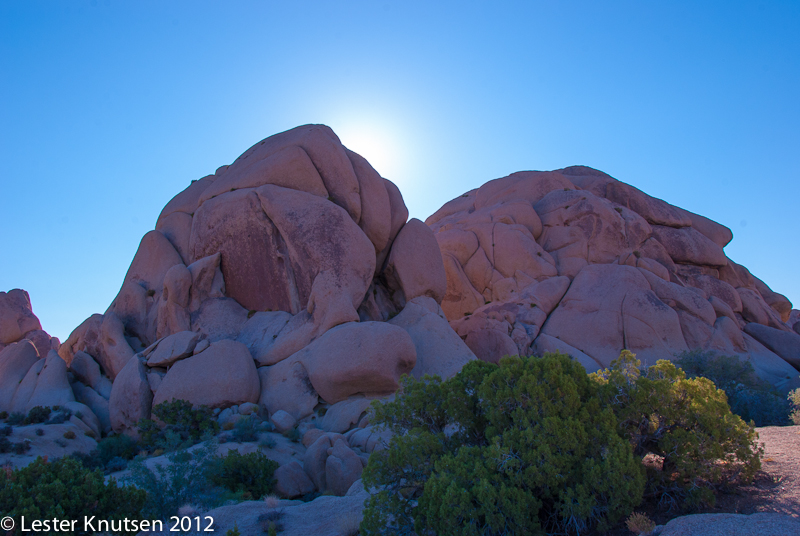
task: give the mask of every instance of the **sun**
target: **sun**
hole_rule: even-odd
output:
[[[374,167],[382,177],[389,178],[396,176],[401,160],[399,156],[401,149],[397,135],[392,134],[388,128],[364,122],[347,122],[334,127],[334,130],[339,137],[343,145],[362,156]]]

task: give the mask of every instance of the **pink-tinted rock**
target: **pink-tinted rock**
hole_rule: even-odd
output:
[[[541,332],[561,340],[590,356],[606,368],[624,347],[638,354],[648,355],[654,364],[657,359],[670,359],[675,354],[688,349],[682,334],[677,314],[658,298],[643,275],[636,268],[614,265],[590,265],[582,270],[575,279],[559,305],[550,316]]]
[[[32,342],[36,348],[40,356],[45,356],[51,349],[57,351],[60,345],[57,338],[51,336],[43,330],[39,329],[28,332],[24,335],[24,338]]]
[[[0,343],[7,344],[18,341],[27,333],[36,330],[41,330],[42,327],[38,319],[33,313],[29,296],[26,291],[19,289],[15,289],[8,292],[0,292]]]
[[[800,335],[793,332],[780,330],[756,323],[750,323],[745,326],[744,332],[752,336],[769,349],[781,357],[786,361],[800,371]]]
[[[424,223],[417,219],[411,219],[402,228],[393,242],[384,273],[389,283],[390,289],[402,289],[405,301],[409,301],[420,296],[428,296],[440,303],[444,297],[447,289],[447,280],[438,243],[432,231]]]
[[[363,466],[359,458],[349,447],[345,439],[338,439],[334,444],[325,464],[326,485],[327,489],[337,496],[344,496],[348,491],[355,481],[359,479],[363,470]]]
[[[205,405],[211,408],[224,408],[236,404],[258,401],[260,390],[259,378],[252,358],[246,347],[239,342],[228,340],[221,340],[212,343],[208,349],[201,353],[178,361],[169,369],[153,399],[153,405],[174,400],[186,400],[196,406]]]
[[[659,299],[676,309],[685,311],[703,321],[710,326],[714,324],[717,315],[713,307],[700,291],[689,287],[685,287],[663,280],[647,270],[641,270],[642,275],[644,275],[653,290]]]
[[[470,332],[465,339],[465,343],[478,359],[492,363],[498,363],[501,358],[508,355],[512,356],[520,354],[514,341],[507,334],[497,330],[487,329],[478,329]]]
[[[319,398],[310,381],[308,373],[301,362],[284,360],[273,366],[259,367],[258,372],[260,383],[260,393],[259,404],[265,407],[270,414],[283,410],[297,420],[303,419],[311,414],[318,403]]]
[[[384,181],[369,163],[363,157],[352,151],[345,150],[352,165],[358,181],[361,207],[361,216],[359,225],[373,244],[376,252],[382,251],[389,244],[392,223],[390,199]]]
[[[109,401],[109,415],[112,428],[115,432],[138,437],[138,422],[143,419],[149,418],[153,396],[150,389],[147,377],[146,368],[143,363],[137,356],[129,360],[114,382]]]
[[[69,367],[70,370],[78,380],[93,389],[107,399],[109,398],[112,387],[112,383],[107,377],[102,375],[99,366],[92,356],[82,351],[77,351]]]
[[[135,353],[128,343],[124,335],[124,327],[122,321],[112,312],[108,312],[103,318],[100,328],[100,352],[96,357],[99,364],[107,376],[113,380]]]
[[[199,309],[202,302],[210,298],[220,298],[225,297],[225,287],[224,278],[220,269],[221,253],[215,253],[194,262],[187,267],[191,275],[192,279],[190,290],[190,298],[188,310],[193,312]]]
[[[447,287],[445,295],[441,303],[441,307],[449,320],[454,320],[462,317],[466,314],[472,312],[485,303],[483,296],[474,288],[461,265],[453,255],[445,253],[442,258],[447,280]]]
[[[449,325],[441,309],[432,298],[420,297],[407,303],[401,312],[388,322],[402,328],[410,335],[416,350],[416,363],[410,374],[419,379],[426,375],[437,375],[444,380],[457,374],[466,363],[476,358],[474,354]]]
[[[288,360],[301,362],[308,372],[311,383],[316,391],[325,402],[332,404],[357,394],[370,395],[385,395],[395,392],[399,386],[398,382],[401,375],[412,371],[416,361],[416,354],[413,341],[406,331],[401,328],[382,322],[345,323],[332,329],[292,356]]]
[[[100,349],[100,328],[102,324],[103,315],[95,314],[88,318],[76,328],[72,332],[68,338],[59,348],[59,354],[69,366],[76,351],[84,351],[93,356],[99,355]]]
[[[197,311],[191,316],[191,330],[199,332],[212,342],[227,339],[236,339],[247,319],[248,311],[241,307],[238,302],[230,298],[214,298],[205,300]]]
[[[314,484],[317,490],[322,492],[327,489],[326,476],[326,462],[328,455],[328,451],[338,439],[343,439],[343,435],[327,433],[318,438],[315,442],[308,447],[303,457],[303,466],[304,470]]]
[[[733,238],[732,231],[726,227],[705,217],[677,207],[674,207],[683,215],[689,218],[691,222],[691,227],[707,237],[721,247],[726,246]]]
[[[792,304],[786,297],[771,290],[764,282],[759,279],[754,277],[755,285],[756,289],[768,305],[777,312],[784,323],[788,322],[792,309]]]
[[[359,189],[359,183],[345,149],[336,135],[330,128],[324,125],[304,125],[266,138],[243,153],[230,167],[225,170],[224,174],[246,173],[248,169],[258,165],[258,162],[292,145],[300,146],[308,155],[318,172],[333,202],[344,208],[355,223],[361,220],[361,211]]]
[[[629,209],[638,214],[651,224],[678,228],[691,226],[692,221],[688,216],[675,207],[659,199],[652,197],[629,185],[607,176],[594,182],[588,189],[593,193]]]
[[[227,192],[247,188],[253,188],[270,184],[307,192],[326,199],[329,195],[317,170],[305,150],[297,145],[291,145],[283,148],[263,159],[255,162],[250,166],[226,170],[200,197],[200,204],[206,201]]]
[[[192,216],[183,212],[174,212],[164,218],[158,220],[155,230],[161,232],[169,241],[179,254],[184,263],[189,261],[191,254],[189,246],[192,224]]]
[[[754,290],[745,288],[738,288],[737,292],[741,299],[742,303],[742,316],[746,321],[760,324],[782,330],[789,330],[782,321],[778,313],[766,304],[766,303],[758,292]]]
[[[40,360],[36,349],[30,341],[23,340],[20,342],[11,344],[0,351],[0,411],[11,412],[13,399],[19,386],[32,366]]]
[[[504,201],[515,201],[524,200],[533,205],[553,190],[574,189],[573,185],[568,178],[557,172],[525,171],[515,173],[506,177],[489,181],[478,189],[475,200],[475,208],[479,209],[488,206]]]
[[[278,433],[284,433],[292,429],[297,424],[297,420],[284,410],[279,410],[270,416],[270,421]]]
[[[171,214],[177,212],[182,212],[192,216],[199,206],[199,200],[202,193],[217,179],[212,174],[201,179],[192,181],[189,186],[170,200],[161,212],[156,225]]]
[[[299,462],[295,460],[276,469],[274,475],[276,481],[275,486],[275,490],[280,496],[291,499],[305,495],[314,491],[315,489],[314,483],[309,479],[302,466]]]
[[[375,268],[375,251],[373,245],[361,230],[338,205],[305,193],[269,185],[257,189],[264,210],[275,224],[286,244],[288,255],[301,304],[313,315],[316,333],[320,334],[336,325],[358,319],[357,310],[372,279]]]
[[[586,369],[587,373],[595,372],[601,369],[600,364],[591,357],[577,349],[560,340],[545,334],[540,334],[536,339],[532,347],[532,351],[536,355],[542,356],[546,353],[553,353],[558,352],[569,356],[580,363]]]
[[[327,411],[321,421],[320,425],[321,429],[328,432],[343,433],[349,430],[360,421],[362,415],[367,411],[371,404],[371,400],[364,398],[351,398],[332,405]]]
[[[678,229],[654,224],[653,229],[654,237],[664,246],[674,262],[682,262],[700,265],[723,266],[727,264],[727,259],[721,247],[695,229],[688,227]]]
[[[277,336],[293,316],[288,313],[283,311],[275,311],[273,312],[257,312],[248,318],[238,335],[236,339],[246,345],[256,360],[260,365],[267,364],[262,361],[262,357],[266,354],[277,338]]]
[[[785,383],[798,376],[798,371],[785,360],[767,348],[753,337],[746,333],[741,333],[747,349],[746,355],[742,358],[747,359],[753,366],[757,375],[761,378],[769,382],[779,388]]]
[[[183,259],[170,242],[161,232],[153,230],[144,235],[137,251],[125,277],[124,281],[138,283],[144,288],[160,294],[162,289],[165,275],[172,266],[183,263]]]
[[[182,331],[168,336],[159,342],[154,351],[148,356],[147,363],[148,367],[169,367],[179,360],[191,356],[200,337],[200,334],[192,331]]]
[[[109,407],[109,401],[98,393],[93,389],[79,382],[75,382],[72,386],[73,391],[76,401],[88,407],[98,420],[100,432],[109,433],[112,429],[111,425]]]
[[[252,188],[222,194],[204,203],[194,215],[190,244],[193,254],[191,263],[219,252],[221,256],[220,265],[225,284],[226,295],[234,299],[248,310],[281,310],[296,312],[301,308],[300,297],[294,297],[291,283],[289,255],[285,243],[277,229],[264,212],[260,198]],[[304,194],[311,198],[319,199],[309,194]]]

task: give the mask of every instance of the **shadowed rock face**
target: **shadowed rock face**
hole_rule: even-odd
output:
[[[106,410],[116,431],[134,431],[136,419],[149,413],[149,404],[180,397],[194,403],[223,408],[240,403],[260,401],[273,413],[282,410],[300,421],[320,402],[334,403],[352,396],[381,396],[395,391],[400,374],[415,370],[417,348],[426,348],[428,337],[440,345],[441,329],[449,329],[439,306],[446,289],[445,271],[434,233],[420,220],[411,220],[398,188],[375,171],[364,158],[344,147],[329,127],[309,124],[268,138],[248,149],[235,162],[193,183],[165,206],[153,230],[144,236],[118,295],[104,315],[94,315],[75,330],[58,352],[69,365],[79,355],[81,368],[91,359],[107,378],[125,380],[113,389]],[[427,354],[416,375],[428,373],[451,376],[475,356],[457,336],[440,360]],[[403,325],[385,323],[403,311]],[[93,399],[90,386],[85,384],[77,390]],[[327,348],[325,340],[334,342],[336,348]]]
[[[453,328],[479,358],[492,362],[509,353],[527,354],[559,349],[579,359],[588,370],[606,367],[625,348],[635,351],[646,364],[669,358],[687,350],[702,349],[737,355],[751,362],[760,376],[785,389],[797,382],[800,341],[793,327],[798,323],[790,302],[726,256],[723,249],[732,239],[732,232],[722,225],[652,197],[597,170],[580,166],[549,172],[521,172],[489,182],[450,201],[427,220],[440,246],[447,277],[447,289],[441,306]]]

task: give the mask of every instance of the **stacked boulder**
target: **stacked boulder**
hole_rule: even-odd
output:
[[[800,385],[800,325],[789,301],[726,256],[723,247],[732,240],[732,232],[724,226],[650,196],[599,171],[579,165],[551,172],[520,172],[487,183],[447,203],[425,222],[436,232],[447,276],[447,291],[441,306],[453,328],[478,357],[492,362],[507,354],[531,354],[558,350],[573,356],[590,371],[605,367],[625,348],[637,353],[648,365],[697,348],[736,356],[750,361],[759,375],[784,391]]]
[[[316,409],[357,397],[375,397],[393,394],[403,373],[453,375],[475,356],[451,329],[439,305],[448,286],[439,247],[432,231],[421,220],[408,220],[408,212],[397,187],[377,173],[364,158],[345,148],[329,127],[309,124],[268,138],[250,148],[233,163],[193,183],[164,206],[154,229],[144,236],[115,300],[104,314],[90,317],[70,335],[58,352],[82,384],[74,390],[99,413],[107,412],[112,430],[135,434],[137,421],[148,416],[153,405],[179,398],[218,409],[257,402],[269,416],[283,411],[297,422],[309,418]]]
[[[59,341],[42,330],[39,319],[33,314],[29,294],[20,288],[0,293],[0,412],[27,414],[34,407],[60,407],[70,411],[73,415],[70,420],[81,430],[99,438],[102,426],[95,413],[74,396],[65,362],[58,356]]]

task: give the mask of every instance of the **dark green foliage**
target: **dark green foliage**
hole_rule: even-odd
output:
[[[11,451],[19,455],[23,454],[31,449],[31,443],[29,439],[24,439],[22,442],[10,443]]]
[[[258,438],[258,419],[252,415],[248,415],[238,420],[235,424],[232,433],[232,439],[237,442],[247,442],[256,441]]]
[[[738,415],[747,422],[752,420],[757,427],[789,424],[790,405],[785,397],[768,383],[757,376],[751,363],[741,360],[734,356],[719,355],[712,352],[692,351],[680,355],[674,362],[690,377],[704,377],[710,379],[718,389],[725,391],[732,412]]]
[[[730,411],[725,393],[706,378],[687,378],[683,371],[669,361],[659,360],[655,365],[640,371],[640,361],[626,349],[618,359],[613,361],[610,368],[591,375],[601,386],[601,396],[605,404],[613,409],[619,421],[619,432],[630,441],[636,456],[656,455],[661,462],[661,467],[648,465],[648,484],[650,493],[670,502],[680,500],[687,506],[696,506],[702,503],[714,504],[714,487],[727,482],[750,481],[759,469],[762,450],[757,444],[756,430]]]
[[[26,425],[31,424],[38,424],[46,422],[52,410],[48,407],[35,406],[30,410],[28,414],[22,423]]]
[[[233,492],[240,492],[254,499],[258,499],[271,493],[275,482],[273,477],[274,471],[278,468],[278,464],[260,452],[255,452],[243,455],[239,454],[238,451],[230,451],[227,456],[217,459],[210,471],[210,477],[212,482]]]
[[[31,519],[81,519],[85,516],[94,516],[98,519],[118,520],[124,518],[141,520],[141,511],[145,498],[144,492],[128,486],[119,487],[113,478],[106,484],[101,471],[89,471],[72,458],[65,458],[49,463],[40,457],[27,466],[9,473],[0,470],[0,512],[15,519],[18,527],[21,516]],[[82,522],[75,525],[81,535]]]
[[[151,470],[142,459],[136,459],[129,463],[131,474],[131,481],[138,487],[146,491],[147,497],[143,512],[148,519],[166,519],[177,512],[180,507],[187,504],[209,507],[213,507],[220,503],[224,492],[213,485],[209,478],[209,469],[214,462],[217,444],[214,440],[190,450],[183,450],[171,453],[166,456],[169,463],[155,465]]]
[[[163,428],[153,419],[143,419],[138,423],[142,447],[150,452],[160,449],[169,452],[190,446],[204,439],[209,438],[219,432],[219,427],[211,409],[205,406],[193,409],[191,403],[184,400],[174,400],[160,404],[152,408],[152,414],[163,423]]]
[[[74,431],[70,430],[67,430],[63,435],[64,438],[69,439],[75,439],[76,437],[76,435]]]
[[[788,399],[792,407],[792,413],[790,414],[790,418],[793,424],[800,425],[800,387],[790,392],[788,396]]]
[[[7,411],[1,411],[0,414],[0,420],[4,420],[8,418],[9,415]]]
[[[125,469],[129,460],[132,460],[139,450],[139,446],[136,441],[125,435],[120,434],[106,437],[100,441],[95,449],[89,454],[75,452],[71,456],[78,460],[86,467],[92,469],[99,468],[103,470],[106,474]]]
[[[226,530],[225,536],[241,536],[241,534],[239,530],[238,531],[238,526],[235,522],[234,528],[227,531]]]
[[[42,436],[44,435],[44,431],[42,428],[38,428],[35,430],[35,434],[38,436]]]
[[[483,536],[584,532],[596,524],[601,529],[629,514],[640,501],[644,487],[644,475],[627,442],[618,435],[613,411],[601,407],[597,394],[599,386],[590,380],[582,366],[563,355],[547,354],[541,358],[503,358],[498,366],[476,360],[466,365],[458,375],[446,381],[426,376],[421,382],[404,376],[401,393],[393,403],[374,405],[371,421],[388,427],[395,433],[387,449],[373,453],[363,475],[365,487],[384,486],[368,500],[360,532],[365,535],[396,534],[478,535]]]
[[[9,436],[13,433],[13,429],[11,425],[6,425],[2,427],[0,427],[0,437],[5,437]]]
[[[283,435],[288,439],[293,442],[299,442],[300,440],[300,434],[298,429],[296,426],[291,429],[286,431]]]
[[[72,414],[70,410],[66,408],[57,408],[59,409],[54,411],[47,420],[45,424],[61,424],[65,422],[70,418]],[[80,415],[76,414],[79,418],[83,417]]]
[[[21,425],[25,419],[25,415],[20,412],[14,412],[10,414],[7,420],[7,425]]]

